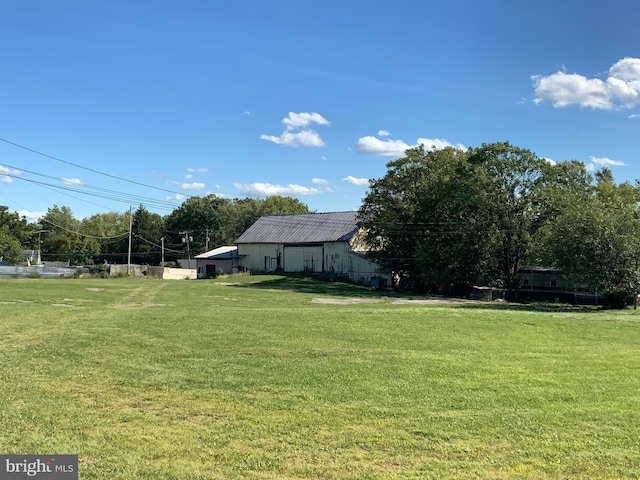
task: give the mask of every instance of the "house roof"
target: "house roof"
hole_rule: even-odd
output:
[[[350,240],[357,231],[357,212],[353,211],[346,212],[314,213],[282,215],[267,215],[260,218],[236,240],[236,244],[245,243],[308,243],[346,241]]]
[[[215,249],[198,255],[193,258],[197,259],[229,259],[238,257],[237,252],[237,246],[222,246]]]

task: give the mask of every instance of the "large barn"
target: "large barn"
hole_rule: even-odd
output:
[[[372,285],[389,284],[389,276],[380,273],[378,265],[366,258],[366,248],[360,240],[356,212],[313,213],[280,215],[267,215],[260,218],[236,240],[242,267],[253,271],[316,272],[330,273],[347,277],[352,281]]]

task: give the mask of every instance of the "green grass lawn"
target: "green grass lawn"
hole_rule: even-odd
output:
[[[357,286],[280,276],[250,276],[193,281],[164,281],[149,279],[0,280],[0,453],[79,454],[81,479],[383,479],[387,478],[542,479],[607,479],[640,478],[640,315],[633,312],[536,309],[500,304],[397,304],[394,297]],[[318,297],[343,303],[315,303]],[[356,297],[369,303],[346,303]]]

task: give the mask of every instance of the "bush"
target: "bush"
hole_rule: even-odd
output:
[[[89,272],[92,276],[100,278],[108,278],[109,276],[109,266],[104,264],[97,264],[99,265],[94,265],[89,267]]]

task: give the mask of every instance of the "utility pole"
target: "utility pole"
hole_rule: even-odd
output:
[[[129,277],[131,274],[131,261],[132,239],[132,209],[130,206],[130,212],[129,231],[128,252],[128,258],[127,273]]]
[[[35,233],[38,233],[38,264],[42,264],[42,260],[41,243],[41,233],[45,233],[50,232],[50,230],[42,229],[35,231]]]
[[[193,237],[191,236],[190,235],[191,231],[185,231],[179,232],[182,237],[182,243],[186,243],[187,248],[188,260],[188,268],[191,268],[190,260],[190,256],[189,243],[193,241]]]
[[[164,249],[164,242],[165,236],[161,237],[161,265],[163,268],[165,264]]]
[[[205,251],[208,252],[209,250],[209,245],[210,239],[209,234],[209,230],[207,227],[206,232],[206,246]]]

